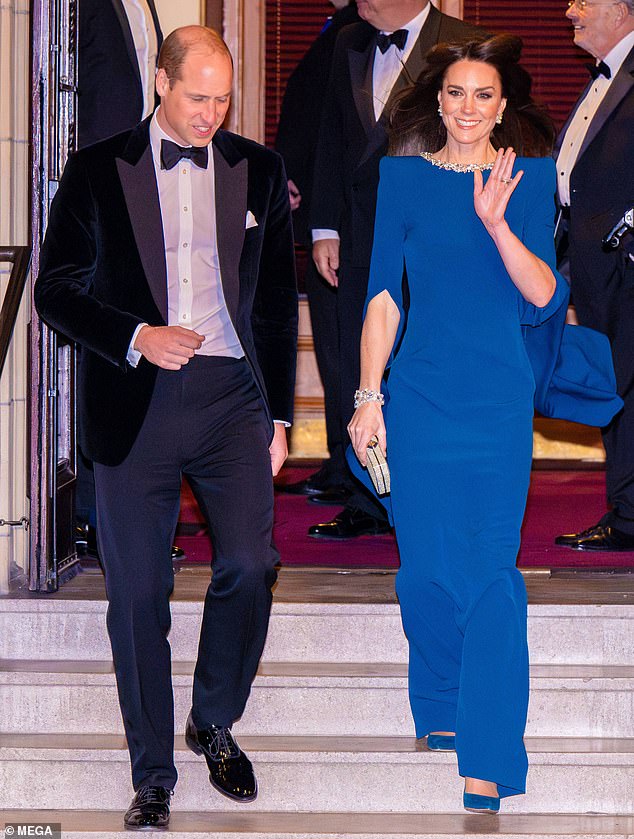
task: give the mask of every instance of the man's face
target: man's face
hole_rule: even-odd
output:
[[[162,129],[181,145],[202,147],[208,145],[224,120],[229,107],[233,76],[230,58],[222,52],[197,52],[193,47],[188,53],[181,68],[181,78],[170,82],[164,70],[158,70],[155,84],[162,103],[157,118]]]
[[[378,30],[393,31],[412,20],[428,4],[429,0],[357,0],[358,13],[360,17]]]
[[[603,59],[617,43],[620,37],[615,26],[617,20],[619,3],[611,0],[587,0],[580,8],[576,3],[572,3],[567,10],[566,15],[573,25],[574,33],[574,43],[597,59]]]

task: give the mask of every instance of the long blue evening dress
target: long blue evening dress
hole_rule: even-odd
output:
[[[368,301],[386,288],[402,314],[388,379],[389,403],[386,407],[387,452],[392,478],[392,511],[401,560],[396,586],[410,651],[409,680],[410,701],[418,738],[432,731],[455,731],[460,775],[495,781],[501,797],[525,792],[527,761],[523,740],[528,700],[528,670],[526,594],[523,578],[515,566],[531,468],[534,380],[522,337],[521,324],[537,325],[557,310],[568,291],[557,273],[557,290],[548,305],[540,309],[525,301],[509,277],[495,245],[473,209],[473,174],[442,169],[419,156],[386,158],[382,161]],[[552,159],[518,159],[514,167],[525,172],[509,203],[505,219],[528,248],[555,270],[553,235],[555,172]]]

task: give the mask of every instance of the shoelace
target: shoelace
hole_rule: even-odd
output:
[[[222,728],[215,731],[211,738],[210,745],[210,750],[214,757],[237,757],[240,753],[239,748],[233,739],[229,729]]]
[[[163,803],[169,799],[171,792],[162,787],[152,786],[148,786],[140,789],[137,794],[137,801],[139,804],[158,803]]]

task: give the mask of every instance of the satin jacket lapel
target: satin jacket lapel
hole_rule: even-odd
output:
[[[373,107],[372,78],[375,50],[375,42],[372,38],[363,50],[348,49],[348,57],[351,83],[355,105],[362,124],[367,135],[372,133],[376,124]]]
[[[117,17],[122,30],[122,34],[133,70],[137,78],[138,84],[141,85],[141,80],[138,62],[133,38],[128,19],[122,0],[108,0],[112,5]],[[103,0],[105,3],[107,0]]]
[[[418,39],[393,87],[385,107],[380,118],[384,125],[386,125],[388,116],[395,97],[402,90],[410,84],[416,81],[424,67],[426,54],[438,41],[440,29],[441,15],[435,7],[431,6],[429,13]]]
[[[157,11],[155,5],[154,0],[147,0],[150,11],[153,21],[156,33],[157,41],[157,46],[159,50],[162,44],[163,38]]]
[[[149,117],[133,131],[121,158],[115,160],[133,230],[136,244],[146,278],[156,305],[166,324],[168,315],[167,296],[167,276],[165,258],[165,248],[159,198],[149,138]]]
[[[237,319],[240,286],[239,267],[244,240],[247,210],[248,176],[248,161],[239,155],[224,132],[218,132],[213,141],[213,152],[215,183],[216,227],[218,252],[224,296],[230,316],[235,326]]]
[[[624,97],[634,88],[634,53],[631,52],[626,59],[615,77],[590,124],[577,158],[580,159],[589,146],[598,134]]]

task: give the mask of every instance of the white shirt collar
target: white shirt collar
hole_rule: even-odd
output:
[[[430,12],[431,1],[429,2],[419,14],[406,24],[398,29],[406,29],[408,33],[408,38],[405,47],[405,52],[409,52],[419,36],[423,26],[427,19]],[[384,30],[380,30],[386,34],[391,34],[391,32],[387,32]]]
[[[634,31],[632,31],[617,43],[613,48],[606,56],[603,60],[610,68],[612,79],[617,74],[620,69],[623,62],[629,53],[634,47]]]

